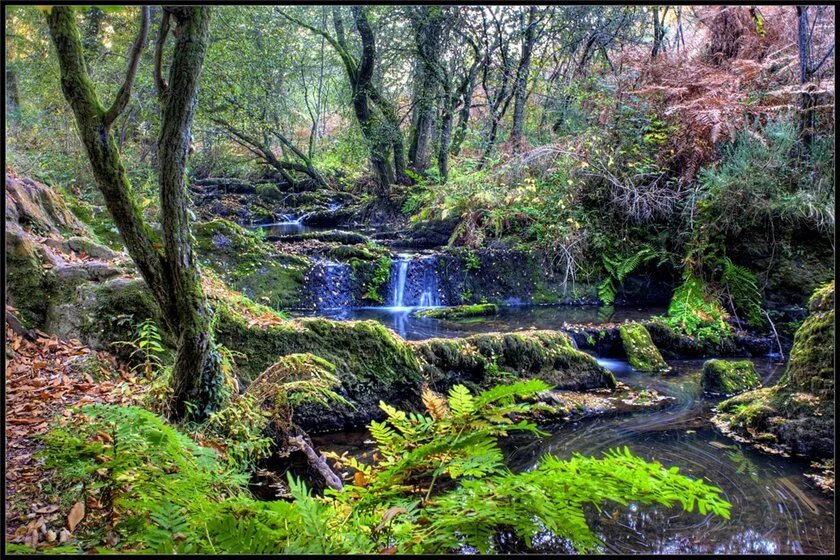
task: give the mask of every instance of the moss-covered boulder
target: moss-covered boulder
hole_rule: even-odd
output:
[[[591,356],[575,349],[568,335],[559,331],[529,331],[512,333],[489,333],[475,335],[461,339],[433,339],[410,343],[424,363],[424,371],[429,382],[439,390],[445,390],[457,383],[462,383],[485,387],[512,377],[539,378],[559,389],[580,390],[596,388],[613,388],[616,384],[614,377]]]
[[[834,281],[815,291],[809,303],[811,313],[797,331],[786,372],[775,386],[747,392],[722,402],[718,407],[712,421],[722,431],[739,439],[767,448],[780,449],[809,457],[831,457],[834,453],[834,368],[833,364],[834,344]]]
[[[621,326],[619,330],[620,335],[629,363],[637,370],[645,372],[661,372],[670,369],[652,340],[650,335],[644,325],[637,323],[630,323]]]
[[[810,314],[796,332],[793,346],[790,353],[788,367],[780,383],[788,385],[793,389],[810,393],[822,399],[834,399],[834,321],[835,317],[834,294],[834,282],[831,281],[814,292],[809,302]]]
[[[5,234],[6,270],[6,300],[19,311],[20,318],[27,327],[41,327],[44,322],[48,307],[48,298],[44,295],[48,289],[46,272],[43,266],[44,260],[42,250],[20,229],[15,230],[7,227]]]
[[[268,326],[252,325],[244,318],[223,305],[219,305],[216,327],[216,339],[227,347],[246,355],[236,361],[245,380],[253,379],[282,356],[291,354],[310,353],[326,360],[335,366],[335,374],[342,383],[336,391],[351,402],[353,406],[308,404],[297,408],[294,419],[307,430],[326,431],[365,426],[370,420],[381,416],[378,406],[379,400],[409,406],[418,399],[421,376],[421,364],[407,343],[391,331],[374,321],[341,322],[318,318],[287,321]]]
[[[760,387],[762,382],[756,372],[753,362],[746,360],[731,361],[716,359],[711,359],[704,363],[702,372],[701,385],[706,392],[725,395],[731,395]]]
[[[216,272],[230,285],[255,301],[277,308],[300,308],[306,296],[304,288],[305,275],[312,267],[311,261],[304,257],[281,253],[254,233],[228,220],[218,219],[207,222],[201,222],[194,225],[197,252],[201,261]]]
[[[419,310],[414,312],[414,316],[421,318],[440,319],[453,319],[494,315],[498,312],[498,305],[490,303],[478,304],[456,306]]]

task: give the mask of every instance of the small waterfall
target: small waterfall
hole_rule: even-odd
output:
[[[341,309],[350,307],[352,300],[350,273],[350,267],[346,264],[329,261],[318,261],[313,268],[311,285],[315,286],[315,304],[318,309]]]
[[[396,279],[394,283],[393,295],[392,299],[391,306],[396,307],[405,307],[404,302],[405,287],[407,276],[408,268],[410,261],[410,257],[402,256],[396,261],[397,273]]]
[[[392,308],[422,307],[433,307],[441,305],[437,273],[437,265],[435,256],[416,256],[401,253],[392,265],[392,297],[389,303]]]

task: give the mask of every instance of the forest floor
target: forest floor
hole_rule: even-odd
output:
[[[128,405],[137,403],[147,385],[107,353],[94,351],[75,340],[65,341],[34,330],[32,341],[6,327],[5,397],[6,477],[5,509],[6,513],[6,536],[11,542],[24,543],[34,547],[40,542],[67,541],[75,526],[84,515],[86,509],[97,504],[62,504],[60,496],[50,492],[49,473],[38,453],[43,446],[40,439],[54,421],[65,423],[72,419],[74,406],[101,403]]]

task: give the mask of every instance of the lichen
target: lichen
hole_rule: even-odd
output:
[[[667,371],[669,367],[662,357],[644,325],[637,323],[630,323],[621,326],[619,330],[620,336],[630,365],[639,371],[648,372],[660,372]]]
[[[761,386],[761,381],[756,372],[753,362],[746,360],[731,361],[716,359],[705,361],[703,366],[701,382],[702,387],[708,392],[718,394],[731,395]]]

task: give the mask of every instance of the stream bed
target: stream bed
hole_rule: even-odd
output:
[[[699,382],[703,360],[670,360],[671,373],[657,376],[638,373],[624,360],[598,358],[622,382],[637,389],[653,389],[674,398],[670,407],[626,415],[604,415],[542,426],[552,435],[539,440],[529,435],[516,435],[501,441],[510,468],[516,471],[532,468],[545,453],[567,458],[573,453],[598,456],[607,449],[627,446],[633,454],[679,468],[690,477],[703,478],[722,489],[724,497],[733,504],[731,520],[682,512],[675,507],[608,504],[600,513],[593,508],[588,513],[592,527],[605,543],[604,553],[718,554],[809,554],[834,552],[833,498],[822,492],[806,474],[812,470],[803,459],[761,453],[721,435],[712,428],[709,419],[719,399],[703,395]],[[509,331],[531,328],[560,328],[564,322],[619,322],[646,319],[664,310],[654,309],[577,307],[503,307],[496,316],[454,321],[438,321],[412,318],[409,310],[382,308],[349,309],[327,315],[339,319],[376,319],[408,339],[462,336],[478,332]],[[322,448],[359,455],[372,449],[368,433],[363,431],[316,435],[313,440]],[[765,386],[774,383],[784,371],[784,364],[766,359],[753,359]],[[534,541],[536,551],[546,553],[571,553],[567,543],[547,533]],[[510,552],[525,552],[512,543]]]

